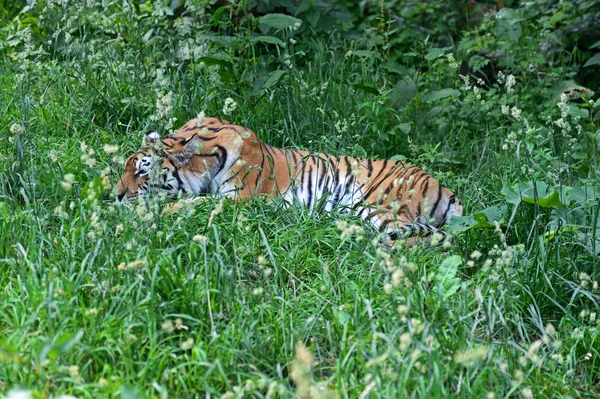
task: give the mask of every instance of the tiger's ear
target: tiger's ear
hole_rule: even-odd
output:
[[[154,143],[158,140],[160,139],[160,135],[157,131],[153,130],[149,130],[151,131],[146,132],[144,142],[147,143]]]
[[[174,142],[169,145],[165,145],[165,150],[169,157],[174,163],[177,167],[182,167],[188,164],[192,156],[196,153],[199,143],[198,135],[195,134],[187,138],[178,138],[174,140]]]
[[[182,138],[179,140],[178,151],[192,152],[191,153],[191,154],[195,153],[197,147],[199,142],[198,136],[197,132],[190,137],[186,138]]]

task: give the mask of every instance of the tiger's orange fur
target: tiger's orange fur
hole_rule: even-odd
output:
[[[126,169],[118,185],[117,197],[121,200],[126,196],[144,195],[153,186],[148,174],[154,165],[160,163],[163,173],[154,186],[155,191],[164,191],[173,196],[181,193],[199,195],[221,195],[237,200],[256,196],[281,197],[290,202],[298,201],[312,210],[321,209],[326,211],[341,207],[349,209],[387,235],[389,241],[410,236],[432,234],[452,216],[462,214],[462,206],[452,193],[426,172],[412,165],[398,161],[362,159],[278,148],[262,143],[253,131],[217,118],[208,118],[199,124],[196,120],[190,121],[176,132],[164,137],[131,156],[126,163]],[[156,154],[156,147],[165,153]]]

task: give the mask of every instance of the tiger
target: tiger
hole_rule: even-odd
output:
[[[453,216],[462,216],[462,205],[453,193],[424,170],[402,161],[365,159],[274,147],[262,142],[252,130],[229,122],[220,118],[191,119],[176,132],[162,137],[155,131],[147,132],[146,146],[127,159],[124,172],[118,183],[116,195],[119,204],[127,199],[152,193],[164,193],[167,197],[193,196],[197,198],[209,195],[227,197],[235,201],[261,196],[270,199],[280,196],[287,203],[300,203],[312,211],[330,211],[336,209],[348,211],[358,216],[382,233],[382,242],[393,247],[397,239],[413,242],[437,232],[444,235],[440,228]]]

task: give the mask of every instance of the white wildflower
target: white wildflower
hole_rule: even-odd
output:
[[[117,145],[113,145],[105,144],[103,150],[107,153],[114,153],[118,152],[119,148]]]
[[[237,103],[231,98],[229,97],[225,99],[224,106],[222,111],[225,115],[229,115],[235,111],[237,107]]]
[[[507,92],[510,93],[514,92],[514,87],[516,84],[516,78],[514,77],[515,76],[511,74],[507,76],[506,87]]]
[[[12,134],[17,135],[23,134],[25,130],[21,124],[14,123],[13,125],[12,123],[10,130]]]

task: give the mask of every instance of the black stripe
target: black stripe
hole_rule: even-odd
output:
[[[438,183],[438,197],[431,211],[430,212],[429,217],[432,218],[436,211],[442,198],[442,185]]]
[[[366,201],[370,195],[394,172],[396,165],[394,165],[383,178],[378,180],[377,184],[372,184],[372,185],[363,196],[363,197]],[[378,175],[372,182],[372,183],[379,178],[384,169],[382,167],[382,169],[378,174]],[[384,161],[384,168],[386,164],[387,166],[387,161]]]
[[[295,150],[290,150],[290,152],[294,161],[294,167],[296,167],[298,166],[298,162],[297,151]]]
[[[312,208],[311,204],[313,196],[312,183],[312,166],[309,166],[308,173],[308,195],[307,206],[310,211]]]
[[[274,167],[275,159],[272,153],[271,152],[271,147],[267,145],[262,146],[269,156],[269,163],[272,170],[273,171],[274,171]]]
[[[221,157],[217,156],[217,159],[218,165],[216,173],[214,174],[215,176],[219,174],[223,169],[225,166],[227,159],[227,151],[221,146],[216,144],[215,148],[217,148],[221,153]]]
[[[440,226],[444,224],[448,218],[448,212],[450,211],[450,207],[455,204],[455,202],[456,200],[454,195],[452,195],[449,200],[448,203],[448,205],[445,212],[444,213],[444,218],[442,222],[441,224],[440,222]]]
[[[173,175],[176,179],[178,183],[180,190],[184,193],[186,193],[186,188],[185,190],[183,182],[179,174],[179,172],[177,168],[174,168]]]
[[[411,189],[417,186],[418,182],[424,177],[429,176],[426,172],[422,171],[415,173],[416,177],[414,177],[410,187]]]
[[[410,213],[410,208],[408,205],[404,204],[405,205],[402,205],[398,211],[398,213],[399,215],[403,213],[404,213],[407,215],[409,220],[413,220],[414,218],[411,212]]]
[[[261,142],[260,146],[261,150],[261,156],[262,156],[260,168],[261,168],[259,172],[258,170],[257,173],[255,185],[258,189],[258,185],[259,179],[262,173],[264,173],[265,154],[264,151],[263,145]],[[271,170],[271,176],[272,174],[273,170],[272,172]]]
[[[321,169],[321,171],[317,187],[320,189],[322,189],[323,185],[323,183],[327,174],[327,164],[321,158],[320,161],[323,165],[323,166]]]
[[[421,191],[421,196],[424,198],[427,191],[429,187],[429,181],[430,181],[428,178],[427,180],[424,184],[424,188]]]

